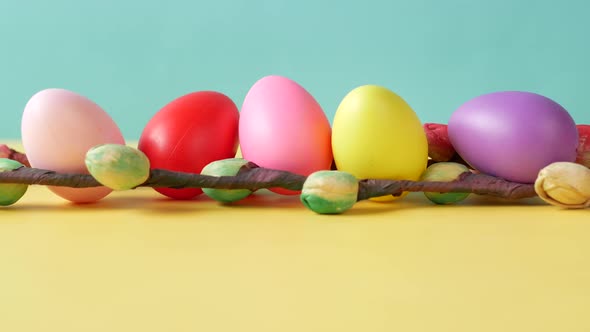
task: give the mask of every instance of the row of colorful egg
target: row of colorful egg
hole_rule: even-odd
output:
[[[280,76],[267,76],[257,81],[249,90],[240,110],[230,98],[220,92],[200,91],[182,96],[167,104],[150,119],[140,137],[138,148],[146,154],[152,167],[198,174],[211,161],[234,157],[239,145],[244,158],[263,167],[285,170],[307,176],[315,171],[329,169],[334,161],[339,170],[347,171],[359,178],[376,178],[418,180],[426,168],[428,157],[428,145],[420,119],[404,99],[385,87],[373,85],[360,86],[349,92],[340,103],[331,126],[326,114],[314,97],[294,80]],[[567,111],[549,98],[528,92],[498,92],[477,97],[461,106],[449,120],[449,135],[458,153],[474,167],[489,174],[520,182],[533,182],[540,168],[556,161],[575,161],[578,138],[575,123]],[[118,126],[102,108],[87,98],[71,91],[62,89],[47,89],[37,93],[26,104],[22,120],[22,142],[32,167],[71,173],[87,173],[84,160],[87,151],[93,146],[109,143],[124,144],[125,140]],[[111,191],[107,188],[78,189],[61,187],[50,189],[63,198],[75,202],[89,202],[101,199]],[[189,199],[200,194],[202,189],[156,188],[161,194],[178,199]],[[275,189],[280,194],[296,194],[282,189]]]

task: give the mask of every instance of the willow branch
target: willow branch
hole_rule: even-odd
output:
[[[216,177],[197,174],[177,172],[159,169],[152,170],[147,181],[140,185],[143,187],[165,187],[178,189],[181,188],[205,188],[228,189],[249,189],[253,191],[261,189],[279,187],[291,190],[301,190],[306,179],[304,176],[284,171],[262,168],[251,162],[243,166],[236,176],[222,176]]]
[[[467,172],[460,175],[458,179],[450,182],[426,182],[366,179],[359,181],[358,201],[370,198],[389,195],[399,196],[404,192],[461,192],[488,195],[511,199],[517,199],[536,196],[533,185],[511,182],[491,176]],[[251,162],[242,167],[236,176],[223,176],[219,177],[157,169],[151,170],[149,179],[137,187],[199,188],[236,189],[249,189],[253,191],[266,188],[274,188],[278,187],[291,190],[301,190],[306,179],[304,176],[284,171],[262,168]],[[34,168],[22,167],[12,171],[0,172],[0,183],[18,183],[32,185],[58,186],[78,188],[84,188],[102,186],[89,174],[69,174]]]
[[[507,181],[499,178],[483,174],[476,174],[469,172],[465,172],[460,175],[457,180],[449,182],[428,182],[406,181],[382,180],[369,179],[360,181],[358,199],[359,200],[388,195],[398,196],[405,192],[439,192],[444,193],[451,192],[472,193],[510,199],[519,199],[537,196],[533,184],[525,184]]]

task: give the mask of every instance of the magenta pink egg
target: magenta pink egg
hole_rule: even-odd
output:
[[[466,102],[453,113],[448,124],[449,137],[453,146],[461,157],[477,170],[495,176],[520,183],[533,183],[541,169],[554,162],[564,161],[569,162],[575,161],[578,142],[578,132],[573,118],[560,104],[544,96],[530,92],[506,91],[483,95]]]
[[[240,112],[239,129],[239,139],[242,156],[246,159],[257,164],[262,167],[288,171],[306,176],[316,171],[329,169],[333,160],[331,146],[331,129],[330,124],[320,105],[311,94],[300,85],[291,79],[280,76],[267,76],[256,82],[247,93]],[[296,194],[296,192],[278,189],[273,191],[285,194]]]

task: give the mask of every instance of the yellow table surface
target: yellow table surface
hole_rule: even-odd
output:
[[[0,331],[143,331],[454,331],[590,331],[590,210],[560,210],[534,198],[515,202],[475,196],[456,206],[435,206],[418,193],[392,203],[360,202],[344,216],[319,216],[303,207],[296,196],[282,196],[263,192],[227,208],[203,196],[193,201],[170,201],[149,188],[113,193],[97,204],[79,206],[68,203],[43,187],[33,185],[19,203],[0,210]]]

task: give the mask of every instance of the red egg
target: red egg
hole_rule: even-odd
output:
[[[218,160],[235,157],[238,145],[238,130],[239,112],[237,107],[231,99],[222,93],[211,91],[200,91],[185,95],[174,100],[161,109],[148,123],[142,132],[138,145],[138,149],[145,153],[149,160],[152,169],[161,169],[198,174],[209,163]],[[171,188],[154,188],[160,193],[173,199],[191,199],[201,194],[202,190],[198,188],[175,189]]]

